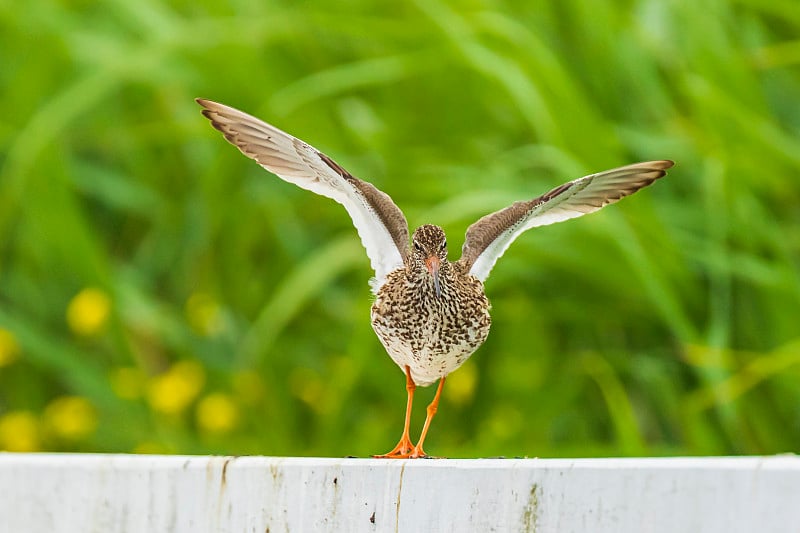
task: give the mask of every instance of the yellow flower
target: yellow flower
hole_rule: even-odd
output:
[[[297,367],[290,372],[288,380],[290,392],[317,412],[324,412],[326,408],[324,400],[324,384],[318,373],[310,369],[301,367]]]
[[[149,384],[147,392],[147,398],[151,406],[155,410],[165,414],[172,415],[180,414],[190,405],[201,391],[205,381],[205,373],[201,365],[193,361],[182,361],[176,363],[166,372],[153,378]]]
[[[41,450],[39,424],[34,414],[27,411],[11,411],[0,418],[0,450],[16,452],[29,452]]]
[[[486,424],[485,434],[491,435],[493,439],[502,440],[507,439],[519,433],[524,425],[524,418],[520,411],[513,405],[500,405],[496,406]]]
[[[0,328],[0,367],[9,365],[17,359],[19,355],[19,347],[15,337],[10,331]]]
[[[204,430],[211,433],[227,433],[236,427],[239,419],[239,409],[237,405],[230,396],[220,393],[212,393],[205,397],[198,403],[196,415],[199,427]]]
[[[131,400],[140,398],[144,390],[146,377],[139,369],[131,367],[122,367],[114,369],[109,377],[110,382],[113,390],[118,397]]]
[[[65,396],[54,399],[45,409],[44,418],[47,426],[56,436],[68,440],[76,441],[84,439],[93,433],[97,426],[97,414],[93,405],[86,398],[75,396]]]
[[[461,405],[465,404],[473,398],[476,388],[478,380],[478,373],[476,363],[471,360],[467,360],[458,370],[448,377],[443,393],[446,399],[454,404]]]
[[[111,303],[110,297],[101,289],[89,287],[82,290],[71,300],[67,307],[66,318],[68,325],[72,331],[81,336],[91,336],[100,332],[106,324],[110,315]]]
[[[192,328],[200,334],[206,336],[215,336],[222,332],[224,328],[223,316],[221,307],[217,301],[208,293],[198,292],[191,295],[187,301],[185,310],[188,321]]]

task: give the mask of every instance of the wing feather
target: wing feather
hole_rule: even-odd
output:
[[[372,287],[374,293],[383,284],[388,273],[403,267],[408,251],[409,234],[407,222],[402,212],[387,195],[370,184],[353,176],[327,156],[306,143],[252,116],[231,107],[204,99],[196,99],[204,109],[203,113],[228,141],[239,149],[243,154],[259,163],[262,167],[288,182],[334,200],[343,205],[351,217],[369,257],[375,276]]]
[[[486,279],[497,260],[520,234],[531,228],[559,222],[594,212],[633,193],[666,175],[666,170],[674,165],[672,161],[663,160],[638,163],[586,176],[564,184],[533,200],[517,202],[506,208],[483,217],[468,228],[465,241],[459,262],[463,269],[482,281]]]

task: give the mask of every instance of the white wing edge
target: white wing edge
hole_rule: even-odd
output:
[[[589,175],[564,184],[569,185],[563,192],[532,208],[527,215],[501,233],[478,257],[471,266],[469,273],[483,282],[487,278],[497,261],[520,234],[532,228],[564,221],[595,212],[610,204],[614,203],[648,185],[666,174],[666,170],[673,166],[673,162],[668,160],[637,163]],[[582,204],[562,207],[573,198],[580,197],[585,190],[590,189],[595,179],[612,176],[622,170],[635,170],[642,169],[646,173],[656,172],[660,175],[618,198],[608,199],[600,206],[592,205],[587,206]],[[633,173],[624,177],[628,178],[636,177],[642,174]],[[579,205],[585,210],[577,209]],[[607,182],[606,187],[613,184]],[[602,182],[598,187],[603,187]]]
[[[386,280],[387,274],[404,266],[403,258],[386,226],[359,189],[338,173],[321,157],[322,153],[307,143],[255,117],[231,107],[204,99],[196,99],[208,112],[207,118],[246,156],[258,162],[260,166],[287,182],[333,200],[342,205],[350,216],[368,256],[376,276],[370,280],[371,292],[376,293]],[[288,165],[270,165],[259,162],[259,153],[252,149],[264,151],[266,156],[275,158],[280,154]],[[247,141],[248,152],[235,140],[238,135],[246,135],[251,139],[255,137],[257,142]]]

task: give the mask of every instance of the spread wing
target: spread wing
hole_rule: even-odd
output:
[[[483,217],[468,228],[459,263],[465,270],[482,281],[487,278],[496,261],[519,235],[530,228],[552,224],[594,212],[631,194],[665,176],[667,169],[673,166],[673,161],[664,160],[638,163],[586,176],[564,184],[533,200],[517,202],[506,208]]]
[[[404,266],[404,261],[408,251],[409,235],[407,222],[402,212],[393,202],[389,196],[372,185],[353,176],[331,159],[308,144],[258,119],[236,109],[206,99],[196,99],[204,109],[203,113],[211,122],[213,126],[224,134],[225,138],[245,155],[284,180],[323,196],[330,198],[343,205],[352,219],[375,272],[375,278],[371,283],[374,293],[383,283],[388,273]]]

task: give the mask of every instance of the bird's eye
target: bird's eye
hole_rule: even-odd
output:
[[[422,251],[422,247],[421,246],[417,241],[413,241],[413,245],[416,251]]]
[[[447,242],[448,241],[444,240],[441,246],[441,250],[442,248],[443,250],[447,248]]]

